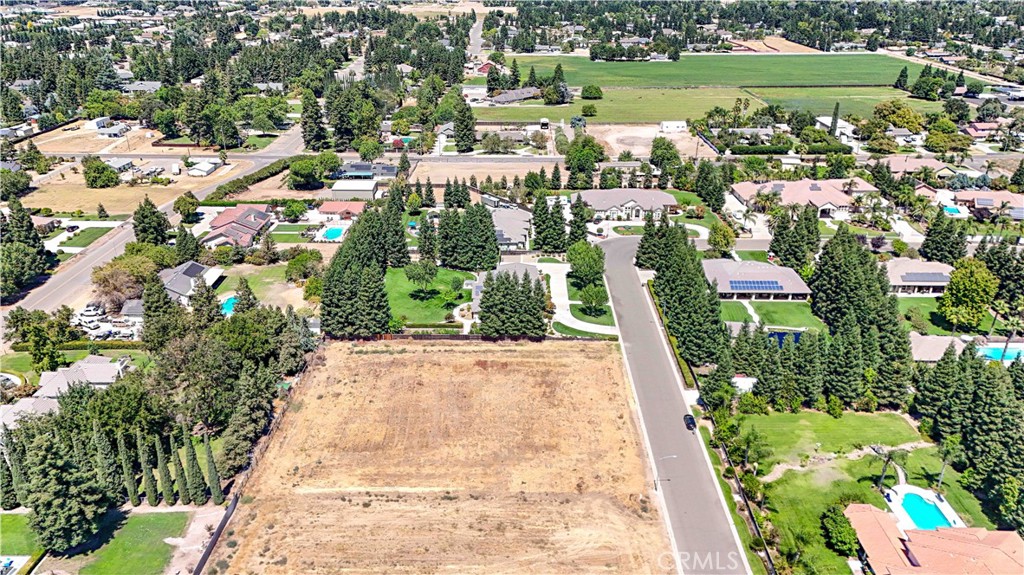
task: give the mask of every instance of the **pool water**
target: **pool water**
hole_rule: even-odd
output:
[[[344,228],[340,227],[330,227],[325,230],[323,237],[326,240],[332,241],[336,241],[341,238],[344,232]]]
[[[944,206],[943,208],[944,210],[947,214],[958,215],[960,212],[959,208],[954,206]]]
[[[937,506],[915,493],[907,493],[902,500],[902,506],[917,528],[923,530],[934,530],[943,527],[951,527],[951,524]]]
[[[988,360],[995,361],[1003,360],[1004,361],[1012,361],[1024,354],[1024,348],[1012,345],[1007,348],[1004,356],[1004,345],[995,344],[981,347],[978,351],[981,356]]]
[[[233,296],[231,296],[223,302],[221,308],[222,314],[228,316],[233,314],[237,298]]]

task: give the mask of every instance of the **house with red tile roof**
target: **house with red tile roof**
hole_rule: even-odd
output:
[[[227,245],[239,247],[251,247],[257,237],[272,222],[272,210],[268,204],[240,204],[234,207],[226,209],[215,217],[210,225],[210,232],[201,240],[202,244],[212,247]]]
[[[317,210],[322,214],[339,216],[343,220],[351,220],[359,217],[365,209],[366,203],[357,201],[324,201]]]
[[[752,182],[742,182],[732,185],[732,193],[741,202],[749,208],[754,208],[754,200],[757,195],[765,193],[779,195],[779,205],[811,205],[818,209],[819,217],[832,217],[841,212],[847,212],[853,205],[853,199],[858,196],[877,191],[875,187],[859,177],[820,180],[804,179],[793,181],[779,180],[760,183]]]

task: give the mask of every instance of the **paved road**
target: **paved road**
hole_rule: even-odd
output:
[[[470,31],[469,38],[469,43],[467,46],[467,55],[470,60],[473,56],[482,57],[483,45],[482,35],[483,29],[483,14],[478,14],[477,19]]]
[[[653,459],[657,487],[662,493],[667,511],[669,529],[679,556],[678,565],[686,575],[709,573],[728,574],[749,572],[745,556],[740,547],[716,479],[709,467],[701,440],[685,429],[682,418],[689,410],[683,398],[678,373],[660,329],[652,306],[633,264],[638,238],[618,238],[602,242],[607,260],[606,278],[630,373],[636,390],[642,422]]]

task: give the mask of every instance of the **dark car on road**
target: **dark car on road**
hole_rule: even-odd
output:
[[[684,417],[684,422],[687,430],[693,431],[696,429],[697,425],[695,418],[689,414],[685,414]]]

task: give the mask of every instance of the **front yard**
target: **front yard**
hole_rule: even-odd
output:
[[[450,289],[453,277],[468,281],[474,277],[471,273],[443,268],[439,268],[437,276],[425,291],[408,280],[403,269],[390,268],[385,275],[385,284],[392,315],[401,319],[408,323],[437,323],[444,322],[447,315],[457,306],[470,301],[471,294],[469,290],[459,288],[460,298],[454,302],[454,306],[447,306],[443,294]]]
[[[60,247],[78,247],[83,248],[88,246],[114,228],[110,227],[87,227],[80,230],[71,237],[60,244]]]

